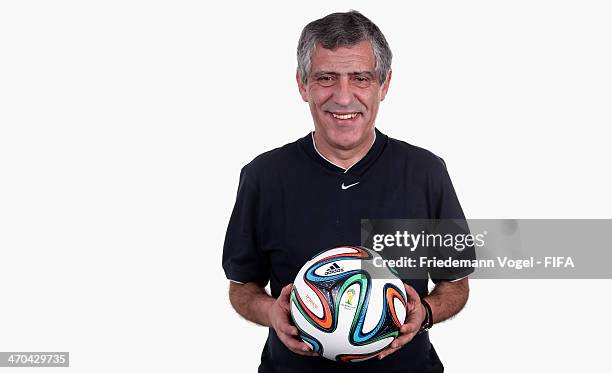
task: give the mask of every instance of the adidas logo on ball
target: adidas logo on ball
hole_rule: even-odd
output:
[[[325,272],[324,274],[327,275],[343,272],[343,270],[337,263],[333,263]]]

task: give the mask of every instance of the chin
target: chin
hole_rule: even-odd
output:
[[[331,137],[331,141],[339,148],[346,150],[351,149],[355,147],[359,144],[361,138],[360,134],[352,133],[347,134],[341,134]]]
[[[321,120],[321,129],[328,141],[336,147],[340,149],[349,150],[359,145],[368,135],[369,129],[367,128],[363,128],[363,123],[357,123],[342,125],[324,120]],[[321,119],[327,119],[326,117]]]

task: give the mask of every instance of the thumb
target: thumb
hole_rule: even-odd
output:
[[[288,301],[293,285],[294,284],[290,283],[289,284],[282,288],[281,292],[278,298],[284,301],[286,300]]]
[[[419,295],[413,287],[407,284],[404,284],[405,286],[406,295],[408,299],[408,303],[413,305],[419,303],[420,303],[420,297]]]

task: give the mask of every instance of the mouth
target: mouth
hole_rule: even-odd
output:
[[[334,120],[334,121],[338,123],[345,124],[351,123],[357,120],[362,114],[359,112],[351,112],[339,113],[327,112]]]

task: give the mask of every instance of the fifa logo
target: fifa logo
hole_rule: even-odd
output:
[[[355,294],[355,290],[353,289],[349,289],[347,292],[347,303],[348,305],[352,305],[352,300]]]

